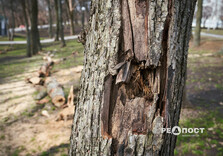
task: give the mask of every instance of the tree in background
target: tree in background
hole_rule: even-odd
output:
[[[55,37],[55,41],[59,41],[59,17],[58,4],[58,0],[54,0],[54,4],[56,17],[56,28]]]
[[[49,37],[52,38],[53,36],[53,24],[52,13],[51,4],[50,0],[45,0],[47,1],[48,11],[49,19],[48,17],[49,31]]]
[[[15,20],[14,11],[13,0],[10,0],[10,4],[11,18],[12,19],[11,22],[11,26],[9,30],[9,34],[8,37],[9,35],[9,40],[12,41],[14,40],[14,35],[15,31],[14,33],[15,25]]]
[[[212,10],[213,10],[211,6],[207,6],[203,7],[202,15],[203,21],[203,27],[206,27],[206,22],[208,19],[209,18],[210,18],[212,14]]]
[[[32,54],[37,54],[38,51],[41,50],[40,40],[38,26],[38,4],[37,0],[32,0],[31,3],[31,18],[30,16],[31,20],[31,50]]]
[[[188,46],[191,32],[191,28],[196,0],[141,1],[135,0],[116,0],[92,0],[90,21],[87,34],[85,46],[85,60],[82,75],[80,91],[78,101],[75,107],[74,121],[73,122],[69,155],[145,155],[164,156],[174,155],[174,149],[176,142],[176,136],[168,133],[161,133],[162,128],[169,128],[178,125],[179,120],[186,73]]]
[[[27,5],[26,0],[20,0],[23,11],[24,19],[25,19],[26,31],[26,35],[27,45],[26,43],[27,49],[27,56],[30,57],[32,56],[32,54],[30,42],[30,36],[29,23],[27,13]]]
[[[61,41],[62,45],[61,44],[62,47],[66,46],[66,44],[64,38],[64,31],[63,24],[62,11],[63,13],[62,8],[62,0],[57,0],[58,4],[58,8],[59,22],[59,28]]]
[[[70,34],[73,35],[74,35],[74,22],[73,24],[74,20],[73,22],[74,14],[74,9],[75,7],[73,3],[73,0],[66,0],[67,9],[69,13],[70,28]]]
[[[196,22],[195,32],[194,37],[194,46],[200,46],[200,39],[201,25],[202,16],[203,4],[203,0],[198,0],[197,7]]]

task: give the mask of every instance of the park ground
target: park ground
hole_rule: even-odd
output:
[[[25,45],[0,45],[0,52],[4,52],[0,56],[0,156],[11,155],[15,156],[26,155],[36,155],[45,156],[50,155],[66,156],[69,146],[69,139],[71,130],[72,120],[66,120],[56,121],[57,116],[60,109],[56,108],[51,102],[41,105],[36,103],[35,97],[37,93],[34,86],[25,82],[25,78],[35,75],[40,66],[44,62],[41,55],[37,55],[30,58],[26,57]],[[190,42],[188,61],[187,83],[186,85],[187,91],[187,102],[183,103],[180,122],[180,127],[195,128],[206,128],[203,134],[190,136],[182,134],[178,136],[177,145],[175,151],[175,155],[183,156],[210,155],[223,155],[223,48],[223,40],[219,40],[215,38],[202,38],[201,46],[195,49]],[[71,85],[74,85],[76,97],[78,95],[79,83],[83,61],[83,46],[75,40],[69,40],[65,48],[61,48],[59,42],[49,43],[43,45],[43,52],[55,51],[55,58],[60,58],[69,56],[74,52],[79,52],[76,56],[68,59],[60,64],[55,65],[52,71],[52,76],[56,77],[59,83],[63,85],[66,96],[67,96]],[[49,117],[43,116],[41,112],[45,110],[49,113]],[[20,36],[17,40],[22,40]],[[0,38],[1,41],[6,39]]]

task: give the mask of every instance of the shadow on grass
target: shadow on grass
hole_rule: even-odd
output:
[[[52,156],[56,154],[61,153],[61,156],[67,156],[68,154],[68,152],[69,144],[61,144],[58,146],[54,146],[49,149],[46,151],[45,151],[38,155],[41,156]]]

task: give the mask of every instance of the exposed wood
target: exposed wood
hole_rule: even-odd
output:
[[[50,116],[48,112],[49,111],[44,110],[40,112],[42,113],[41,114],[46,117],[49,118]]]
[[[39,101],[37,101],[37,104],[45,104],[49,102],[50,101],[49,98],[45,97],[47,98],[42,99]]]
[[[52,61],[48,61],[50,62],[46,62],[40,67],[39,72],[39,76],[42,77],[48,77],[50,74],[50,72],[54,64],[54,62]]]
[[[55,78],[48,77],[47,79],[46,77],[45,83],[46,89],[47,87],[47,92],[50,97],[52,100],[52,102],[55,106],[60,107],[65,103],[65,99],[63,90],[62,88],[58,83]]]
[[[86,37],[85,48],[85,57],[84,68],[82,74],[80,94],[76,105],[72,131],[69,155],[152,155],[156,156],[161,155],[169,156],[174,154],[174,149],[176,141],[176,136],[160,132],[161,128],[172,127],[178,125],[182,100],[185,79],[188,45],[191,33],[191,27],[196,0],[169,1],[157,0],[150,1],[140,0],[109,0],[105,1],[99,0],[92,0],[90,23]]]
[[[58,118],[57,116],[56,121],[65,120],[63,121],[72,120],[73,119],[75,106],[73,105],[74,106],[67,107],[61,110],[59,113]]]
[[[43,84],[43,82],[41,78],[39,77],[31,77],[33,78],[28,78],[27,81],[35,85]]]
[[[74,91],[73,84],[70,89],[70,90],[67,100],[67,106],[70,107],[74,105]]]

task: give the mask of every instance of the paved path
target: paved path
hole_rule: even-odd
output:
[[[0,41],[0,45],[17,44],[26,44],[26,41]],[[77,39],[78,37],[78,35],[73,35],[75,36],[67,36],[63,37],[65,38],[65,40]],[[45,39],[43,40],[39,41],[42,43],[47,43],[54,42],[54,39]]]
[[[26,41],[0,41],[0,45],[17,44],[26,44]],[[223,39],[223,35],[210,34],[210,33],[201,32],[202,37],[203,36],[205,36],[221,39]],[[75,36],[67,36],[66,35],[65,40],[77,39],[78,37],[78,35],[73,35]],[[40,41],[42,42],[40,43],[47,43],[54,42],[54,39],[45,39]]]

